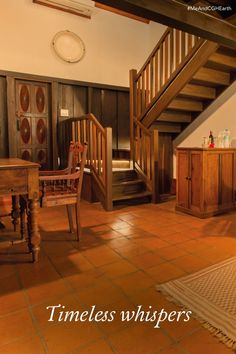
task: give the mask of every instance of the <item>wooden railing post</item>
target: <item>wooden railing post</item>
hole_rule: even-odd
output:
[[[158,130],[154,129],[152,133],[151,141],[152,161],[152,202],[155,203],[159,202],[160,200],[158,184],[159,184],[158,177],[158,168],[159,170],[158,161],[158,148],[159,142],[158,144],[159,136]]]
[[[130,160],[132,164],[131,168],[132,167],[134,166],[134,117],[136,114],[135,110],[136,106],[137,88],[137,84],[135,80],[137,74],[137,70],[132,69],[131,71],[130,69]]]
[[[105,129],[105,144],[106,142],[105,151],[105,157],[106,155],[104,167],[106,169],[105,173],[106,179],[105,177],[106,199],[106,210],[108,211],[112,210],[113,206],[112,199],[112,128],[108,127],[106,128]]]

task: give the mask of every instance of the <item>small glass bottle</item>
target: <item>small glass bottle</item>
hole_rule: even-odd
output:
[[[215,147],[213,133],[211,130],[209,135],[208,142],[208,147],[210,148],[214,148]]]
[[[224,148],[229,148],[230,146],[230,131],[227,129],[225,129],[224,132]]]
[[[208,146],[208,141],[207,137],[203,137],[202,144],[202,148],[207,148]]]

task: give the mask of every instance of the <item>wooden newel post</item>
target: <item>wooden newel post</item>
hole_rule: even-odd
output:
[[[137,70],[132,69],[131,71],[130,69],[130,160],[133,164],[134,167],[134,118],[136,115],[136,103],[137,89],[137,85],[135,79],[137,75]]]
[[[158,175],[159,171],[158,160],[158,146],[159,134],[158,130],[154,129],[152,133],[152,137],[151,141],[152,147],[152,202],[155,203],[159,202],[160,200],[159,191],[158,184],[159,186]]]
[[[105,179],[106,183],[105,185],[106,193],[106,210],[109,211],[113,209],[112,194],[112,128],[108,127],[106,128],[105,129],[105,140],[106,144],[105,148],[106,152],[106,162],[104,168],[106,169],[105,173],[106,177]]]

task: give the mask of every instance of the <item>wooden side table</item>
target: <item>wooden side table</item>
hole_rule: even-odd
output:
[[[0,196],[10,195],[14,198],[15,197],[20,196],[21,203],[20,210],[21,218],[24,218],[25,210],[28,205],[28,243],[29,251],[32,252],[33,262],[37,262],[38,260],[40,248],[40,234],[38,228],[38,222],[37,218],[38,212],[39,184],[39,164],[15,158],[0,158]],[[21,229],[21,233],[24,234],[24,229]],[[22,221],[22,228],[24,228],[24,224]],[[28,198],[23,198],[24,195]]]

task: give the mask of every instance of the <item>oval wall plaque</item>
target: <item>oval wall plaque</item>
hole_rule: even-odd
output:
[[[54,50],[58,57],[65,61],[69,63],[75,63],[79,61],[84,57],[85,53],[85,47],[84,43],[80,37],[76,34],[68,30],[57,32],[52,41],[52,46]]]

